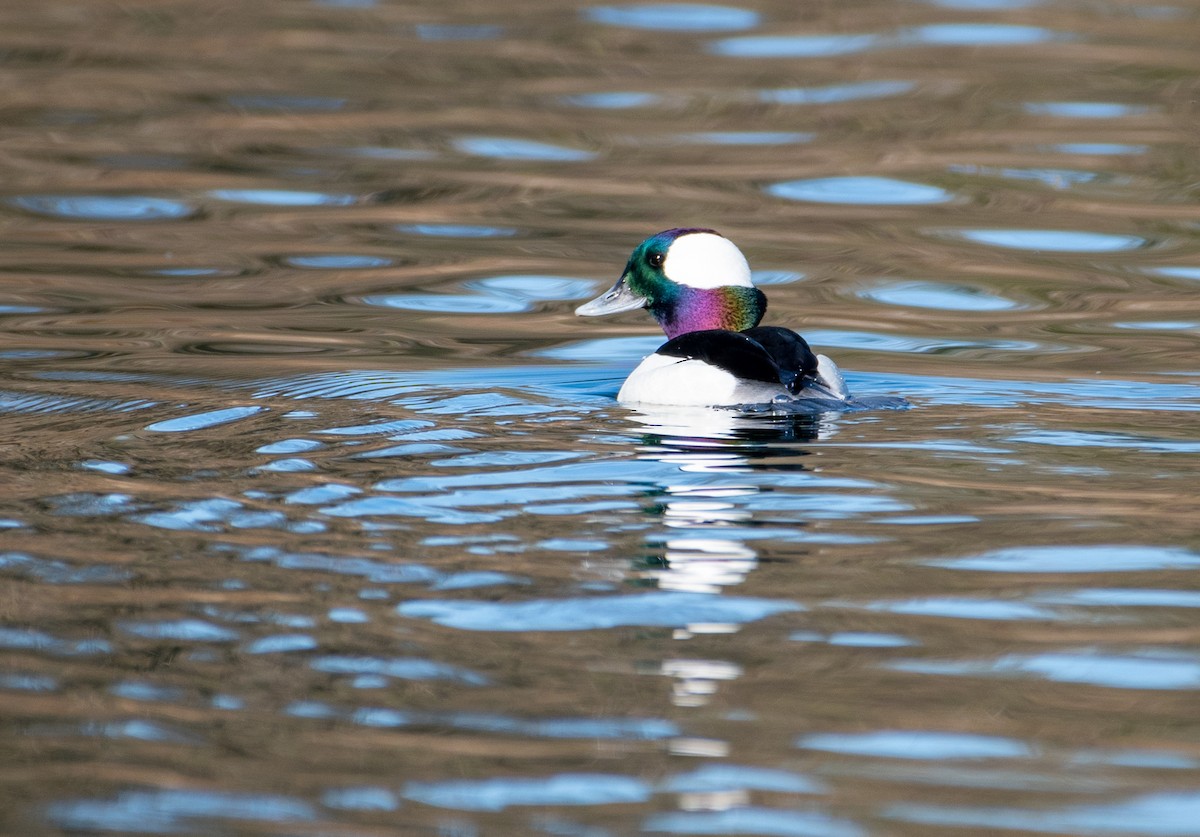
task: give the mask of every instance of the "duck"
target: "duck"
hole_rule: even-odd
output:
[[[679,407],[733,407],[812,400],[848,403],[852,398],[834,361],[813,351],[801,335],[784,327],[759,325],[767,309],[767,297],[753,284],[750,266],[741,251],[720,233],[708,228],[674,228],[650,236],[634,249],[619,279],[607,292],[575,309],[578,316],[602,316],[645,308],[658,323],[668,339],[654,353],[644,358],[623,383],[616,399],[621,403]]]

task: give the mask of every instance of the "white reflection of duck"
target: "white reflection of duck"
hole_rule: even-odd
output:
[[[837,366],[827,357],[813,353],[804,338],[789,329],[758,325],[767,307],[765,295],[753,286],[748,263],[736,246],[713,230],[692,228],[669,229],[645,240],[634,250],[619,281],[607,292],[576,310],[577,315],[594,316],[647,308],[670,339],[632,371],[617,396],[622,403],[682,406],[734,406],[756,404],[781,404],[816,399],[827,402],[847,402],[851,398]]]

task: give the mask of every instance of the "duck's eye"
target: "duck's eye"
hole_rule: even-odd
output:
[[[648,261],[651,266],[657,268],[661,267],[664,263],[665,259],[665,255],[662,253],[653,253],[648,256]]]

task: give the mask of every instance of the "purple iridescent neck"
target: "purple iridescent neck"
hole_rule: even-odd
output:
[[[754,287],[728,286],[706,289],[671,283],[674,287],[668,297],[655,302],[647,307],[670,339],[690,332],[713,329],[740,331],[757,326],[766,311],[767,301],[763,293]]]

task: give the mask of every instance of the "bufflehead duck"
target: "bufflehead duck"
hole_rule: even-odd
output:
[[[768,305],[765,295],[753,286],[748,261],[734,244],[713,230],[698,228],[669,229],[645,240],[634,250],[621,277],[609,291],[576,309],[577,316],[596,316],[646,308],[662,327],[669,340],[639,364],[622,386],[617,399],[623,403],[680,406],[732,406],[816,399],[845,402],[851,398],[840,373],[831,359],[813,353],[802,336],[786,328],[758,325]]]

